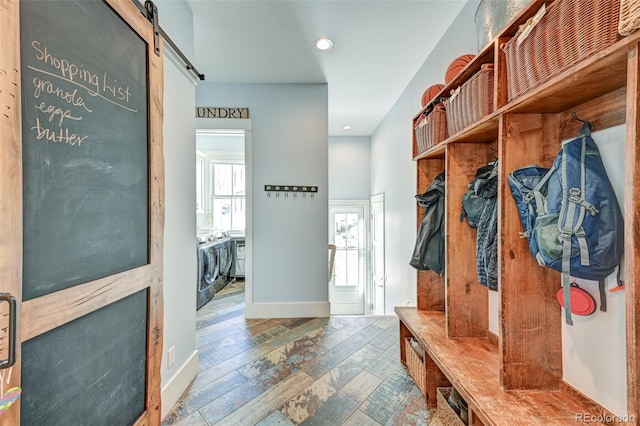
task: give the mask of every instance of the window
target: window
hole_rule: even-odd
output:
[[[246,226],[245,221],[245,212],[246,208],[245,197],[245,167],[243,164],[225,163],[211,163],[210,168],[212,195],[212,208],[211,212],[212,216],[211,221],[214,228],[220,229],[244,231]]]

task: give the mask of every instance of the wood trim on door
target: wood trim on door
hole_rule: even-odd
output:
[[[159,425],[161,421],[161,402],[160,375],[163,341],[163,302],[162,291],[164,203],[163,114],[163,71],[162,48],[159,56],[154,53],[154,29],[130,0],[104,0],[147,43],[148,84],[149,226],[149,264],[22,303],[23,223],[21,98],[20,41],[20,2],[16,0],[0,0],[0,138],[2,145],[0,152],[0,198],[2,202],[0,209],[0,292],[10,292],[18,301],[17,361],[13,368],[10,382],[5,383],[5,389],[20,385],[20,343],[110,304],[143,289],[147,289],[148,314],[145,411],[135,425]],[[19,425],[21,404],[17,403],[0,416],[0,425]]]
[[[22,159],[21,154],[22,146],[20,71],[19,0],[0,0],[0,139],[1,143],[0,156],[0,199],[2,203],[0,209],[0,292],[8,292],[20,302],[22,298]],[[0,416],[0,425],[18,425],[20,416],[20,404],[15,404]],[[3,384],[7,390],[20,384],[20,344],[16,344],[16,362],[12,368],[11,379]],[[16,343],[20,342],[20,326],[17,328]],[[5,305],[0,307],[0,313],[7,312]],[[18,316],[21,308],[18,302]]]

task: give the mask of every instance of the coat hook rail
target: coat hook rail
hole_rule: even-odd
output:
[[[286,192],[309,193],[318,193],[318,186],[300,185],[264,185],[264,190],[268,192]]]
[[[270,197],[273,192],[276,197],[280,197],[280,193],[284,193],[284,197],[288,197],[290,192],[293,194],[293,197],[297,197],[297,194],[302,193],[306,198],[306,194],[310,194],[312,198],[318,193],[318,186],[302,185],[264,185],[264,191],[267,192],[267,196]]]

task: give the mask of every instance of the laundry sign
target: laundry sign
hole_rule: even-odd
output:
[[[249,109],[247,108],[216,107],[196,107],[196,118],[219,118],[242,119],[249,119]]]

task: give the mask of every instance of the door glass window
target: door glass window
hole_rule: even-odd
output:
[[[361,235],[358,214],[354,213],[335,213],[335,232],[334,239],[336,247],[335,264],[334,262],[335,274],[335,286],[358,286],[360,278],[361,270],[359,255],[359,248],[361,245]]]

